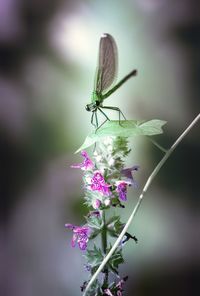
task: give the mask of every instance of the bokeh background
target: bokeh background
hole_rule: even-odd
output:
[[[80,157],[74,153],[90,130],[90,114],[86,112],[84,106],[90,101],[96,64],[99,39],[103,31],[115,36],[119,51],[119,79],[134,68],[138,69],[138,76],[131,80],[109,99],[109,105],[119,106],[129,119],[148,119],[159,118],[168,121],[164,135],[155,137],[162,145],[168,148],[197,114],[200,108],[200,4],[198,0],[110,0],[106,1],[28,0],[0,0],[0,88],[1,194],[3,209],[1,217],[1,288],[3,296],[76,296],[81,295],[79,287],[87,277],[80,250],[70,248],[71,233],[64,230],[64,224],[68,222],[78,225],[84,222],[83,216],[81,171],[70,169],[70,164],[80,161]],[[139,239],[139,244],[129,243],[125,250],[126,263],[120,270],[122,276],[129,275],[125,295],[149,296],[154,295],[199,295],[200,246],[199,219],[199,174],[200,156],[199,125],[197,125],[183,141],[160,172],[149,191],[130,229]],[[136,138],[131,140],[132,153],[126,165],[139,164],[141,168],[136,177],[139,185],[138,190],[130,191],[126,209],[122,211],[123,221],[127,219],[148,176],[163,154],[145,138]],[[113,119],[117,114],[110,114]]]

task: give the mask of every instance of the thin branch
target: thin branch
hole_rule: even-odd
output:
[[[153,144],[163,152],[166,153],[167,151],[167,149],[166,149],[159,144],[153,139],[151,137],[147,137]]]

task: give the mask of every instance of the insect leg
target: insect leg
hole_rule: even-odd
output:
[[[106,108],[101,106],[101,108],[98,107],[98,109],[106,118],[106,120],[110,120],[108,116],[100,109],[102,108]]]
[[[107,118],[99,125],[101,126],[98,126],[95,132],[103,126],[108,119]]]
[[[105,106],[101,106],[101,108],[113,110],[118,112],[119,116],[119,124],[121,125],[121,116],[120,118],[121,114],[122,116],[126,121],[126,118],[122,111],[117,107]]]
[[[96,124],[96,128],[98,128],[98,121],[97,112],[95,110],[95,118]]]
[[[94,121],[94,110],[92,113],[91,119],[91,123],[94,127],[95,126]]]
[[[95,133],[101,126],[102,128],[102,126],[108,119],[110,121],[109,117],[101,110],[102,109],[98,107],[97,109],[104,115],[106,119],[102,122],[104,123],[99,124],[101,125],[99,127],[98,121],[97,112],[95,111],[94,110],[95,114],[96,121],[96,125],[95,128],[96,126],[96,130]]]

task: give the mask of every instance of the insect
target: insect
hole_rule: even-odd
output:
[[[125,117],[121,110],[117,107],[109,106],[104,106],[103,104],[104,100],[110,96],[114,92],[131,77],[137,75],[137,70],[133,70],[115,85],[112,87],[116,77],[117,73],[118,64],[117,51],[117,46],[115,41],[113,37],[108,33],[104,33],[101,37],[99,46],[98,65],[96,72],[94,88],[91,99],[91,103],[86,105],[86,110],[92,112],[91,120],[91,124],[97,128],[103,125],[105,121],[110,120],[102,109],[106,109],[113,110],[117,111],[119,115],[119,124],[120,122],[121,114],[125,120]],[[97,111],[99,111],[105,116],[106,120],[99,126],[98,122]]]

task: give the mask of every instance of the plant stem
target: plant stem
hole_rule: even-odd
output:
[[[164,148],[153,139],[151,137],[147,137],[153,144],[163,152],[165,153],[168,151]]]
[[[166,161],[170,156],[177,146],[183,139],[198,121],[200,118],[200,112],[191,123],[179,137],[165,154],[164,156],[155,168],[149,177],[145,185],[131,214],[127,222],[119,236],[115,242],[112,248],[104,259],[99,267],[92,277],[87,286],[83,295],[84,296],[86,296],[89,289],[92,284],[96,278],[110,258],[120,243],[124,236],[126,232],[138,210],[145,194],[147,191],[153,180],[160,170]]]
[[[106,223],[106,219],[105,210],[103,210],[102,213],[103,225],[101,234],[102,242],[102,249],[105,256],[106,256],[107,250],[107,234]],[[106,268],[105,267],[104,272],[105,274],[103,286],[107,287],[108,281],[108,269]]]

